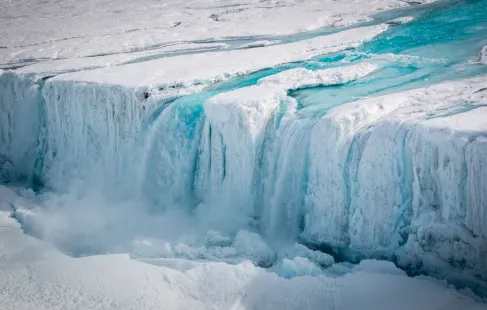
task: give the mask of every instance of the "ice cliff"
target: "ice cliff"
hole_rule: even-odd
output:
[[[381,25],[352,29],[281,46],[268,46],[257,49],[179,56],[120,66],[50,76],[0,71],[0,158],[2,181],[13,184],[23,182],[38,190],[72,194],[76,198],[95,192],[114,204],[106,214],[117,219],[108,224],[99,219],[105,211],[97,211],[99,222],[82,216],[82,210],[66,214],[67,221],[75,215],[110,231],[110,238],[115,238],[119,231],[113,227],[117,222],[130,223],[141,219],[137,212],[139,206],[151,215],[151,228],[160,214],[182,214],[191,220],[167,222],[160,225],[184,230],[224,232],[234,246],[177,247],[177,252],[195,258],[230,257],[239,251],[253,253],[248,240],[258,240],[266,259],[252,258],[267,267],[273,264],[274,254],[256,232],[273,247],[298,241],[313,249],[329,252],[338,260],[356,261],[367,258],[389,259],[412,272],[422,272],[462,279],[466,277],[474,284],[487,281],[487,196],[483,190],[487,185],[487,166],[484,161],[487,150],[487,121],[482,117],[487,111],[486,76],[482,76],[369,98],[360,97],[345,103],[324,100],[310,109],[291,94],[297,90],[314,87],[337,89],[344,85],[367,85],[367,79],[378,71],[390,72],[386,58],[355,61],[338,60],[331,66],[320,65],[301,67],[285,64],[356,47],[386,30],[388,26]],[[284,256],[282,271],[292,274],[303,268],[315,273],[315,264],[309,256],[296,260]],[[16,209],[16,217],[35,232],[41,231],[43,225]],[[71,248],[81,243],[75,233],[72,240],[62,240]],[[63,234],[50,226],[48,235]],[[90,202],[89,210],[97,210],[97,202]],[[200,248],[214,251],[201,253]],[[122,234],[131,234],[128,227]],[[242,75],[258,72],[248,77]]]
[[[487,148],[485,112],[487,101],[484,77],[441,84],[432,87],[357,101],[334,108],[321,117],[303,117],[295,99],[287,95],[287,91],[306,85],[334,85],[360,78],[375,70],[375,66],[366,63],[317,71],[290,70],[259,80],[256,85],[225,92],[207,98],[194,95],[165,104],[161,111],[155,108],[159,102],[156,98],[146,98],[142,92],[121,86],[53,79],[46,81],[2,71],[2,135],[3,174],[11,170],[41,180],[46,187],[67,190],[74,185],[85,190],[96,185],[114,189],[113,193],[126,196],[138,195],[153,202],[155,210],[182,208],[193,211],[207,226],[233,233],[250,225],[272,240],[298,240],[317,247],[330,246],[340,258],[354,260],[373,257],[392,259],[404,267],[440,273],[451,272],[450,266],[485,280],[487,224],[486,167],[484,160]]]

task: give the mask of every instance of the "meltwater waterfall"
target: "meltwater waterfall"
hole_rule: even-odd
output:
[[[424,272],[448,278],[479,290],[486,290],[487,276],[487,162],[487,121],[481,116],[487,112],[486,67],[480,52],[487,43],[487,1],[443,1],[413,16],[415,20],[402,24],[368,26],[375,31],[364,44],[339,44],[327,50],[325,55],[286,64],[277,63],[270,68],[228,79],[232,74],[209,82],[179,83],[142,88],[86,81],[64,76],[43,77],[0,70],[0,177],[3,182],[15,186],[22,184],[34,188],[39,204],[62,215],[47,226],[36,220],[39,210],[16,210],[16,216],[26,231],[42,238],[50,238],[69,254],[82,255],[122,249],[142,232],[160,240],[167,239],[181,248],[170,254],[160,250],[157,255],[184,255],[200,259],[228,259],[237,256],[247,236],[265,249],[263,266],[271,266],[281,244],[297,242],[310,248],[329,251],[337,259],[355,262],[364,258],[388,259],[413,272]],[[187,240],[182,234],[212,235],[211,241]],[[84,233],[82,225],[100,223],[95,233]],[[98,246],[84,253],[87,239],[98,239]],[[83,217],[84,211],[97,209],[96,220]],[[80,224],[70,226],[74,214]],[[70,208],[63,206],[73,201],[79,201]],[[82,232],[68,233],[76,226]]]

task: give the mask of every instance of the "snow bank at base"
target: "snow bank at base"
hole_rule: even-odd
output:
[[[305,258],[318,265],[322,267],[328,267],[334,264],[334,259],[331,255],[318,251],[312,250],[301,244],[295,243],[292,245],[283,247],[278,253],[279,257],[284,258],[291,259],[296,257],[300,257]]]
[[[314,277],[297,277],[287,280],[247,262],[236,265],[221,263],[197,263],[178,260],[163,262],[152,261],[148,264],[129,259],[127,255],[100,255],[75,259],[65,256],[46,244],[22,233],[18,223],[9,216],[11,212],[3,210],[0,214],[0,301],[4,310],[23,309],[62,309],[66,310],[85,309],[142,309],[146,310],[166,308],[175,309],[269,309],[335,309],[338,305],[342,309],[373,308],[398,309],[431,309],[447,305],[452,309],[486,309],[485,304],[481,304],[443,285],[424,279],[408,278],[388,262],[366,261],[344,277],[332,278],[324,276]],[[317,275],[317,271],[305,257],[286,260],[286,269],[294,275]],[[0,200],[10,206],[19,198],[12,192],[0,186]]]
[[[255,265],[263,267],[268,267],[272,265],[274,261],[274,253],[267,244],[263,241],[261,236],[259,234],[246,231],[240,231],[236,236],[233,245],[239,255],[251,258]]]

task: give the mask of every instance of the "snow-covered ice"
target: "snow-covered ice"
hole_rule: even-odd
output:
[[[385,10],[407,6],[406,2],[395,0],[382,0],[364,4],[363,0],[350,0],[345,2],[323,1],[266,1],[248,0],[244,1],[224,0],[207,2],[195,1],[167,1],[163,3],[153,0],[145,0],[134,3],[127,1],[103,1],[93,0],[81,3],[71,0],[59,5],[54,1],[40,2],[33,0],[24,0],[20,2],[3,1],[1,5],[3,15],[0,24],[0,63],[18,63],[46,59],[61,59],[124,53],[150,49],[172,44],[196,43],[220,39],[242,37],[257,37],[286,35],[328,27],[345,26],[370,19],[369,15]]]
[[[328,35],[300,41],[283,45],[267,46],[259,48],[187,55],[166,58],[122,66],[104,68],[95,70],[75,72],[57,76],[52,81],[65,81],[99,83],[117,85],[123,85],[130,88],[145,87],[160,87],[169,86],[188,87],[201,84],[206,84],[227,79],[234,76],[247,74],[263,69],[277,66],[285,63],[306,60],[319,55],[341,51],[359,46],[363,43],[372,39],[388,29],[387,25],[381,24],[376,26],[360,27]]]
[[[286,90],[294,90],[300,88],[306,88],[320,86],[335,85],[342,84],[356,80],[357,80],[373,72],[379,68],[375,65],[370,63],[365,62],[345,67],[333,68],[313,71],[301,68],[288,70],[282,72],[262,79],[258,81],[258,85],[275,84]]]
[[[0,303],[4,309],[312,309],[434,309],[486,309],[487,283],[487,164],[487,87],[485,2],[419,1],[263,1],[254,0],[180,1],[65,1],[61,2],[25,0],[0,3],[0,88],[0,183],[0,215]]]

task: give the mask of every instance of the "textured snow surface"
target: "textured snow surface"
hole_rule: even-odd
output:
[[[347,30],[333,34],[282,45],[250,49],[177,56],[116,67],[111,67],[88,71],[83,71],[56,76],[53,80],[73,81],[122,85],[129,87],[168,86],[187,87],[224,80],[237,75],[241,75],[276,66],[285,63],[306,60],[319,55],[341,51],[358,46],[365,42],[370,40],[386,30],[389,26],[382,25],[363,27]]]
[[[71,258],[60,253],[51,246],[22,233],[18,223],[10,217],[12,207],[17,208],[28,202],[5,187],[0,187],[0,302],[4,310],[23,309],[158,309],[164,308],[179,309],[331,309],[338,307],[342,309],[392,309],[430,309],[434,308],[451,309],[485,309],[485,305],[477,303],[472,299],[428,278],[409,278],[390,263],[377,261],[364,261],[349,273],[338,278],[326,276],[311,277],[298,275],[319,275],[320,269],[306,258],[285,259],[285,270],[289,275],[298,276],[289,280],[268,272],[248,262],[232,265],[221,263],[202,263],[186,261],[181,259],[172,261],[156,260],[141,262],[131,259],[126,255],[101,255],[82,258]],[[250,234],[240,236],[248,242],[256,241]]]
[[[369,15],[385,10],[407,6],[406,2],[395,0],[382,0],[371,3],[360,0],[351,0],[343,2],[328,1],[302,1],[288,0],[284,1],[232,0],[206,1],[165,1],[145,0],[134,3],[127,1],[109,1],[91,0],[80,3],[75,0],[64,1],[61,5],[54,1],[39,2],[35,0],[1,1],[0,6],[1,15],[0,28],[0,63],[23,63],[46,59],[61,59],[134,52],[169,46],[175,46],[227,38],[286,35],[327,27],[345,26],[370,19]]]
[[[74,71],[92,69],[103,67],[107,67],[119,65],[156,58],[161,55],[167,55],[165,56],[176,55],[182,53],[192,53],[224,49],[227,45],[224,43],[183,43],[175,45],[171,45],[138,52],[117,54],[113,55],[104,55],[81,58],[74,58],[47,60],[40,61],[29,65],[23,66],[15,71],[19,73],[43,73],[47,75],[64,73]]]
[[[303,88],[321,86],[342,84],[359,79],[375,71],[378,67],[375,65],[365,62],[343,68],[343,67],[320,70],[313,71],[301,68],[287,70],[277,74],[261,79],[258,83],[259,85],[270,84],[276,84],[280,87],[286,90],[294,90],[299,88]]]

